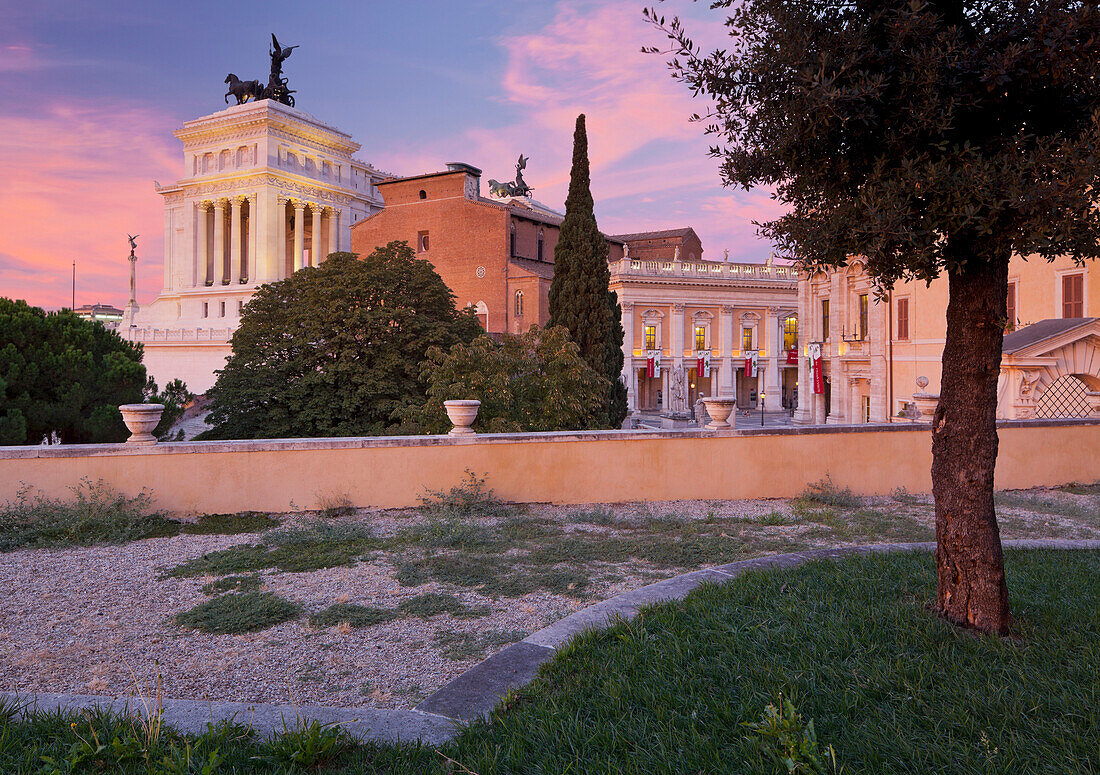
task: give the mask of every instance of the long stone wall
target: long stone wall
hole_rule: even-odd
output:
[[[69,496],[68,488],[84,477],[105,480],[126,494],[152,489],[158,508],[185,513],[316,508],[335,498],[347,497],[357,506],[399,507],[415,505],[427,490],[446,490],[460,481],[466,468],[484,477],[500,497],[510,501],[572,503],[654,500],[791,497],[825,476],[862,494],[886,494],[900,486],[917,493],[930,490],[931,440],[928,425],[861,426],[683,433],[618,431],[484,435],[471,438],[429,437],[383,437],[174,443],[132,448],[122,445],[0,447],[0,502],[12,499],[24,483],[56,499]],[[1051,421],[1002,424],[996,487],[1010,489],[1100,480],[1100,423],[1093,421]]]

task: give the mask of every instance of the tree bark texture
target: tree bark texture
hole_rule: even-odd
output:
[[[993,256],[976,257],[967,262],[963,273],[951,273],[945,347],[943,351],[940,399],[934,415],[932,481],[936,515],[938,607],[943,616],[956,624],[989,633],[1006,634],[1011,624],[1002,548],[994,506],[994,472],[998,449],[996,421],[997,387],[1002,351],[1010,251],[1004,250]]]

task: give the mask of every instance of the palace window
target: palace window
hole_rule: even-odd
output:
[[[202,302],[202,317],[206,319],[209,315],[209,306],[208,302]]]
[[[695,328],[695,350],[706,350],[706,327],[698,324]]]
[[[426,230],[418,233],[417,252],[422,253],[428,252],[429,248],[429,234]]]
[[[225,316],[226,309],[226,305],[225,301],[221,301],[220,304],[220,314],[219,316],[224,318]]]
[[[243,301],[238,300],[237,305],[237,315],[240,316],[243,310]]]
[[[515,292],[514,303],[514,313],[516,318],[523,317],[523,295],[522,291],[518,290]]]
[[[1006,331],[1011,331],[1015,330],[1017,319],[1016,283],[1009,283],[1007,290],[1006,315]]]
[[[798,320],[797,316],[792,315],[784,319],[783,324],[783,347],[785,351],[789,351],[798,347]]]
[[[859,340],[866,340],[868,332],[868,294],[859,294]]]
[[[1084,318],[1083,274],[1074,274],[1062,276],[1062,318]]]
[[[753,350],[754,329],[753,327],[745,326],[742,330],[742,350],[746,352]]]
[[[824,342],[829,340],[830,323],[830,302],[828,298],[821,301],[822,339],[823,343]]]
[[[898,340],[909,340],[909,299],[905,297],[896,299],[897,330],[895,335]]]
[[[657,349],[657,332],[656,325],[646,325],[644,330],[645,350],[653,350]]]

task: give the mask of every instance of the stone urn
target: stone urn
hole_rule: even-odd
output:
[[[165,407],[161,404],[145,403],[141,404],[126,404],[119,407],[124,422],[132,435],[127,439],[126,444],[147,446],[157,444],[157,439],[152,433],[159,423]]]
[[[931,421],[939,402],[940,394],[932,394],[925,392],[929,382],[928,377],[920,376],[915,380],[919,390],[912,395],[914,403],[921,415],[919,421]]]
[[[458,436],[463,435],[471,435],[475,433],[470,426],[475,421],[480,405],[480,400],[448,400],[443,402],[448,416],[454,426],[448,435]]]
[[[729,418],[736,408],[736,398],[728,396],[706,396],[701,399],[711,420],[704,428],[708,430],[722,430],[734,427],[733,423],[729,422]]]

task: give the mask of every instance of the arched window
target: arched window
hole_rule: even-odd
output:
[[[516,255],[516,230],[515,225],[513,222],[510,226],[510,235],[509,237],[510,241],[509,246],[510,252],[510,256],[515,257]]]
[[[523,293],[520,289],[515,292],[514,307],[514,315],[518,318],[523,316]]]
[[[422,189],[422,190],[419,191],[419,198],[424,201],[427,197],[426,191]]]

